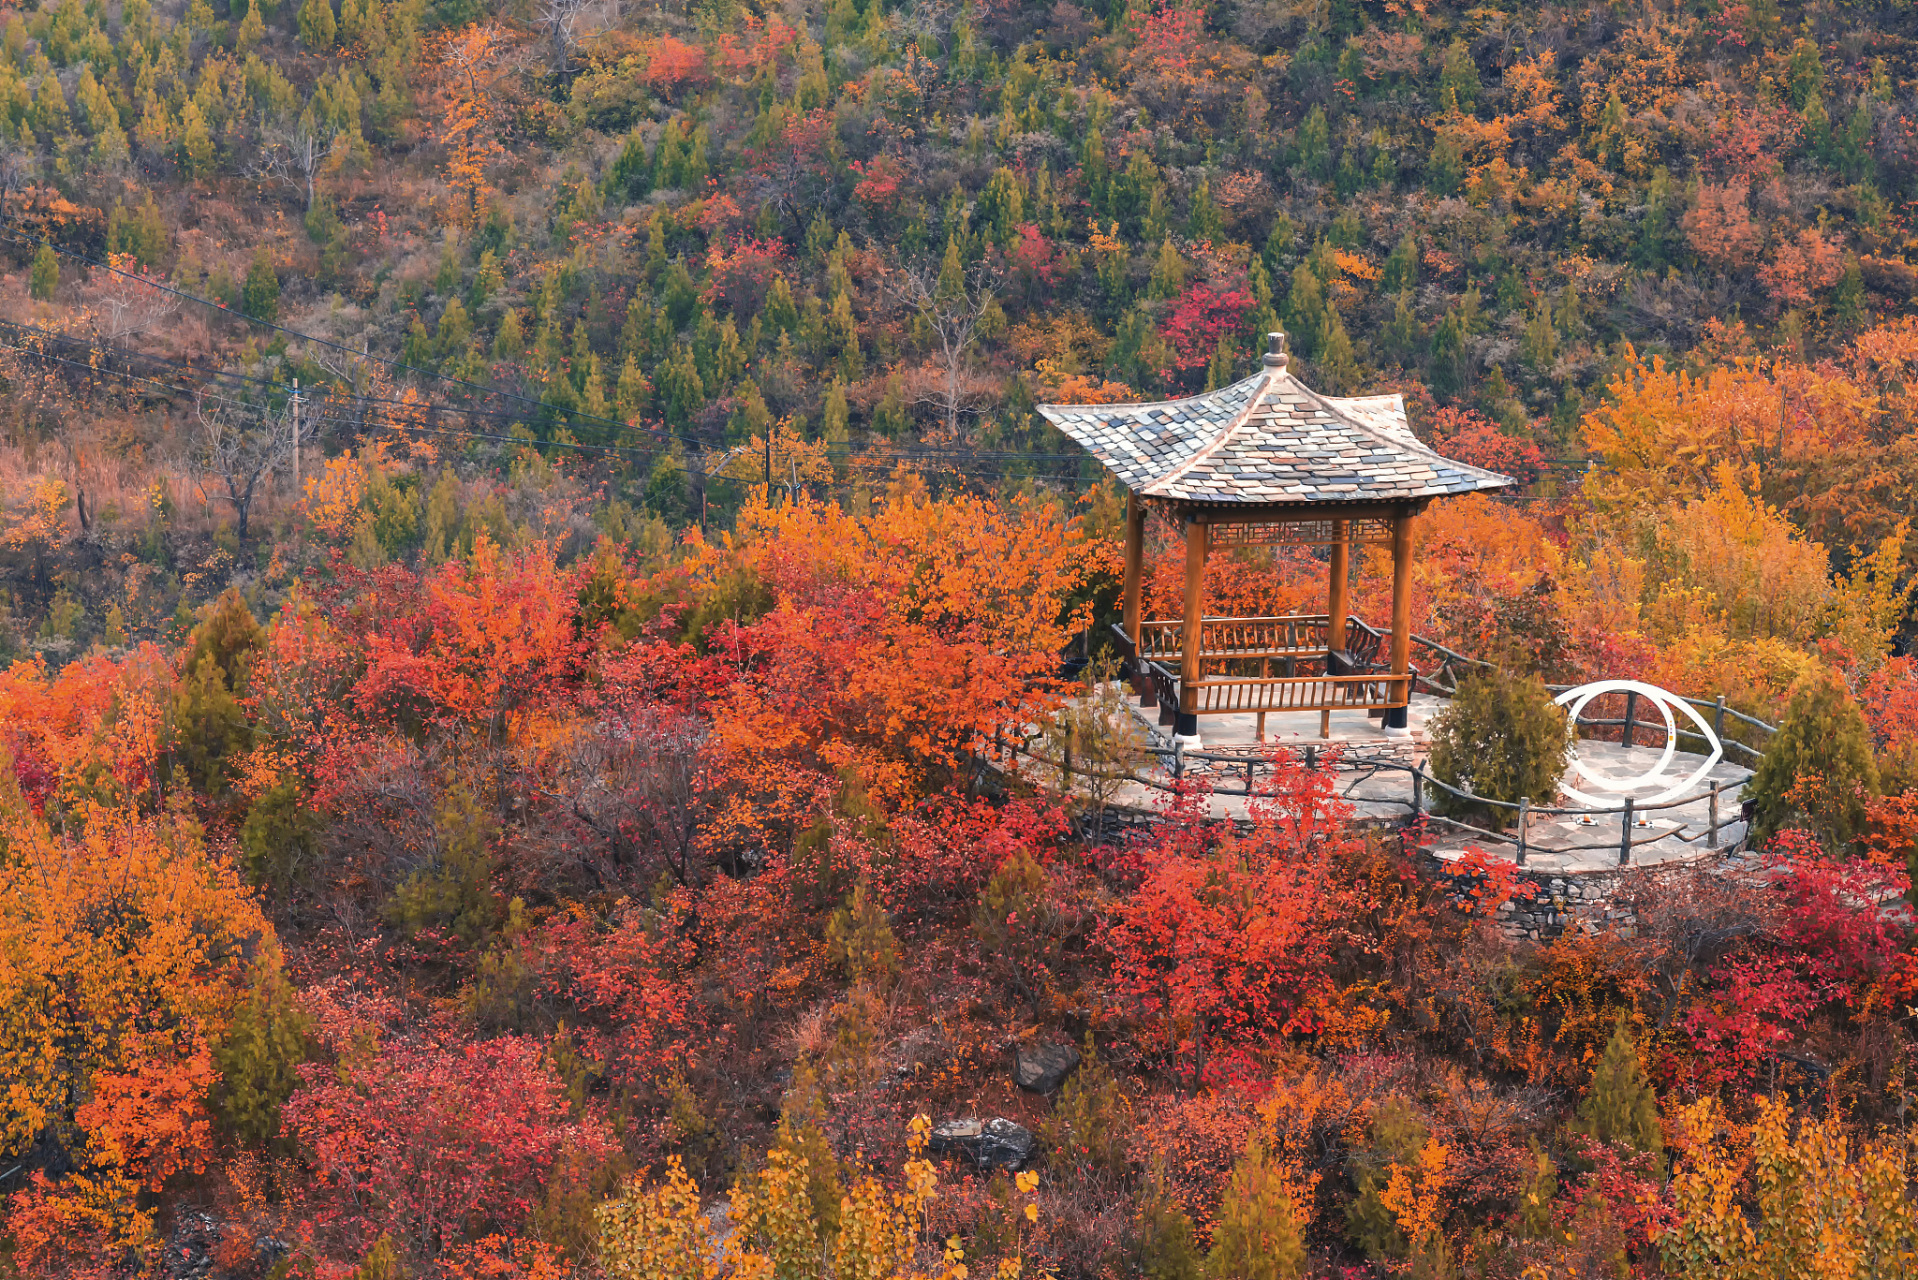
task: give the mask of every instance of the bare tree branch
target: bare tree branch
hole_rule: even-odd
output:
[[[941,414],[946,439],[957,440],[960,416],[985,396],[981,382],[967,377],[968,354],[979,338],[979,327],[997,297],[1001,275],[989,260],[982,260],[956,273],[944,273],[939,265],[924,263],[896,269],[892,274],[892,292],[926,324],[934,339],[932,362],[940,376],[935,385],[917,394],[918,401],[935,405]]]
[[[291,417],[289,409],[250,404],[202,392],[196,402],[197,429],[189,453],[190,462],[197,474],[218,478],[226,492],[214,495],[229,503],[235,511],[238,537],[247,538],[250,513],[260,480],[291,452]]]

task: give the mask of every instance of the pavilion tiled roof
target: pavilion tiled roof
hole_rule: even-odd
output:
[[[1104,463],[1125,486],[1142,496],[1209,504],[1311,504],[1415,500],[1506,487],[1514,482],[1506,476],[1443,457],[1415,439],[1399,395],[1346,398],[1319,395],[1288,375],[1282,337],[1275,335],[1274,349],[1254,376],[1205,395],[1158,403],[1038,406],[1039,413]]]

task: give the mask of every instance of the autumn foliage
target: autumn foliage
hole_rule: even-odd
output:
[[[0,1273],[32,1277],[354,1280],[871,1280],[1864,1275],[1910,1268],[1918,840],[1918,432],[1917,47],[1892,7],[1214,4],[503,5],[490,0],[48,1],[0,17]],[[1381,761],[1264,746],[1220,769],[1160,750],[1112,677],[1127,494],[1037,409],[1189,397],[1251,376],[1276,329],[1303,384],[1328,396],[1402,395],[1419,444],[1512,478],[1510,490],[1431,502],[1413,522],[1408,605],[1421,690],[1460,694],[1413,749],[1442,777],[1548,807],[1564,735],[1539,686],[1638,678],[1715,705],[1756,778],[1723,812],[1743,847],[1583,878],[1354,803]],[[1208,614],[1324,613],[1327,553],[1295,545],[1217,548],[1204,569]],[[1016,738],[1180,777],[1156,804],[1123,775],[1092,800],[1066,760],[1010,770],[998,748]],[[1142,611],[1152,621],[1183,610],[1184,532],[1148,507]],[[1389,548],[1351,555],[1351,615],[1380,628],[1394,609]],[[1034,1148],[1005,1170],[938,1121],[1016,1120]],[[1214,816],[1243,775],[1244,821]]]

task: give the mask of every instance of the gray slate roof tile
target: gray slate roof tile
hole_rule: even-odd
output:
[[[1269,360],[1254,376],[1208,394],[1167,402],[1081,406],[1039,405],[1039,412],[1096,457],[1127,487],[1143,496],[1204,503],[1290,504],[1347,501],[1411,500],[1507,487],[1511,478],[1440,456],[1414,438],[1399,395],[1343,398],[1319,396]]]

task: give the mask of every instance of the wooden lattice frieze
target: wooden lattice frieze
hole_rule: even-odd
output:
[[[1201,628],[1201,658],[1206,659],[1282,658],[1324,654],[1331,645],[1328,638],[1329,620],[1325,615],[1254,618],[1206,619]],[[1152,660],[1178,662],[1183,654],[1184,625],[1179,619],[1142,622],[1140,629],[1139,655]]]
[[[1354,545],[1389,545],[1392,540],[1392,520],[1384,517],[1365,517],[1338,522],[1331,519],[1297,519],[1214,523],[1210,527],[1210,542],[1213,547],[1269,546],[1284,545],[1331,545],[1338,541],[1338,524],[1344,523],[1348,541]]]

